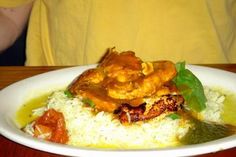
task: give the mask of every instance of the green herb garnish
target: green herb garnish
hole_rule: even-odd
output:
[[[93,108],[95,108],[95,104],[92,100],[88,98],[86,98],[82,99],[82,101],[83,103],[88,105]]]
[[[166,116],[170,118],[173,120],[180,119],[180,115],[179,115],[175,113],[172,113]]]
[[[174,81],[177,87],[178,88],[185,99],[188,105],[188,106],[191,110],[199,112],[205,109],[206,107],[205,102],[206,104],[206,96],[205,96],[203,87],[199,79],[189,70],[185,68],[185,62],[180,62],[176,63],[176,68],[178,73],[176,77],[175,77],[173,81]]]
[[[66,90],[65,89],[64,94],[69,98],[73,98],[74,97],[70,91]]]

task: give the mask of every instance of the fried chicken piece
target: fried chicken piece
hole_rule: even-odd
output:
[[[173,79],[177,72],[174,63],[173,63],[169,61],[159,61],[153,63],[154,69],[154,71],[145,76],[146,75],[141,75],[140,77],[135,80],[126,82],[119,82],[115,80],[111,81],[110,84],[106,84],[105,89],[106,87],[109,96],[118,99],[133,99],[137,97],[145,97],[150,96],[156,93],[159,88],[167,82]]]
[[[94,107],[98,110],[101,111],[111,112],[111,113],[117,109],[120,105],[120,104],[119,100],[114,99],[108,96],[107,97],[106,91],[102,88],[96,85],[92,86],[91,85],[86,87],[81,87],[81,89],[79,91],[80,94],[83,98],[91,100],[95,105]]]
[[[75,79],[73,81],[68,87],[69,91],[73,94],[75,95],[80,94],[79,91],[81,87],[85,86],[89,86],[91,83],[91,85],[98,84],[103,81],[103,80],[105,77],[105,75],[102,69],[98,68],[93,68],[95,69],[91,69],[87,70],[80,75]]]
[[[108,54],[96,68],[88,70],[83,73],[77,78],[72,82],[68,89],[72,94],[76,95],[80,95],[93,101],[96,109],[104,111],[113,112],[119,108],[122,103],[128,103],[134,107],[141,105],[144,97],[149,97],[154,95],[167,94],[171,93],[168,87],[164,87],[176,74],[175,64],[169,61],[148,62],[144,62],[139,58],[135,56],[134,52],[128,51],[120,53],[116,52],[112,49]]]
[[[88,70],[83,73],[78,77],[69,85],[68,90],[74,95],[80,95],[84,97],[92,100],[95,104],[96,109],[111,112],[115,111],[119,106],[116,99],[108,96],[106,88],[108,83],[110,86],[114,80],[118,82],[122,82],[131,81],[137,78],[141,75],[141,60],[135,56],[133,52],[129,51],[121,53],[120,54],[116,52],[112,51],[106,56],[102,62],[97,68]]]
[[[119,53],[111,50],[101,63],[99,66],[99,67],[103,68],[108,78],[110,78],[119,82],[126,82],[134,80],[138,78],[141,74],[142,67],[141,65],[142,61],[137,57],[135,56],[134,52],[130,51]]]

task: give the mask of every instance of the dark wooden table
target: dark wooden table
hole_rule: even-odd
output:
[[[65,67],[22,67],[8,66],[4,67],[0,67],[0,89],[2,89],[7,86],[13,83],[26,78],[42,73],[62,68],[67,68]],[[0,136],[0,157],[32,157],[57,157],[60,155],[57,155],[41,151],[24,146],[8,139],[1,135]],[[207,154],[198,156],[199,157],[230,157],[236,156],[236,147],[234,148],[214,153]],[[236,73],[236,64],[207,64],[209,65],[204,65],[229,71],[234,72]]]

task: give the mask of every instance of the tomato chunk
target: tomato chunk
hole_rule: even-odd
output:
[[[57,111],[53,109],[50,109],[47,111],[40,117],[35,121],[34,128],[34,136],[40,138],[42,138],[46,140],[54,142],[59,143],[65,144],[69,140],[68,133],[66,129],[66,126],[64,117],[62,113]]]

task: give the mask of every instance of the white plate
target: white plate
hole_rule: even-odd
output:
[[[84,66],[68,68],[45,73],[20,81],[11,85],[0,91],[0,113],[1,117],[0,122],[0,133],[4,136],[16,142],[29,147],[44,151],[58,154],[71,156],[90,157],[111,157],[109,156],[117,157],[146,156],[150,157],[165,156],[165,157],[170,156],[187,156],[203,154],[222,150],[234,147],[236,146],[236,135],[235,135],[218,140],[201,144],[191,145],[174,148],[170,148],[150,150],[101,150],[95,149],[81,148],[58,144],[53,143],[36,139],[22,132],[17,126],[15,119],[15,113],[24,102],[40,94],[54,90],[63,87],[67,86],[76,76],[84,71],[84,70],[95,66],[94,64],[89,66]],[[204,85],[219,87],[230,91],[236,93],[236,74],[221,70],[210,68],[198,66],[189,65],[188,68],[201,80]]]

